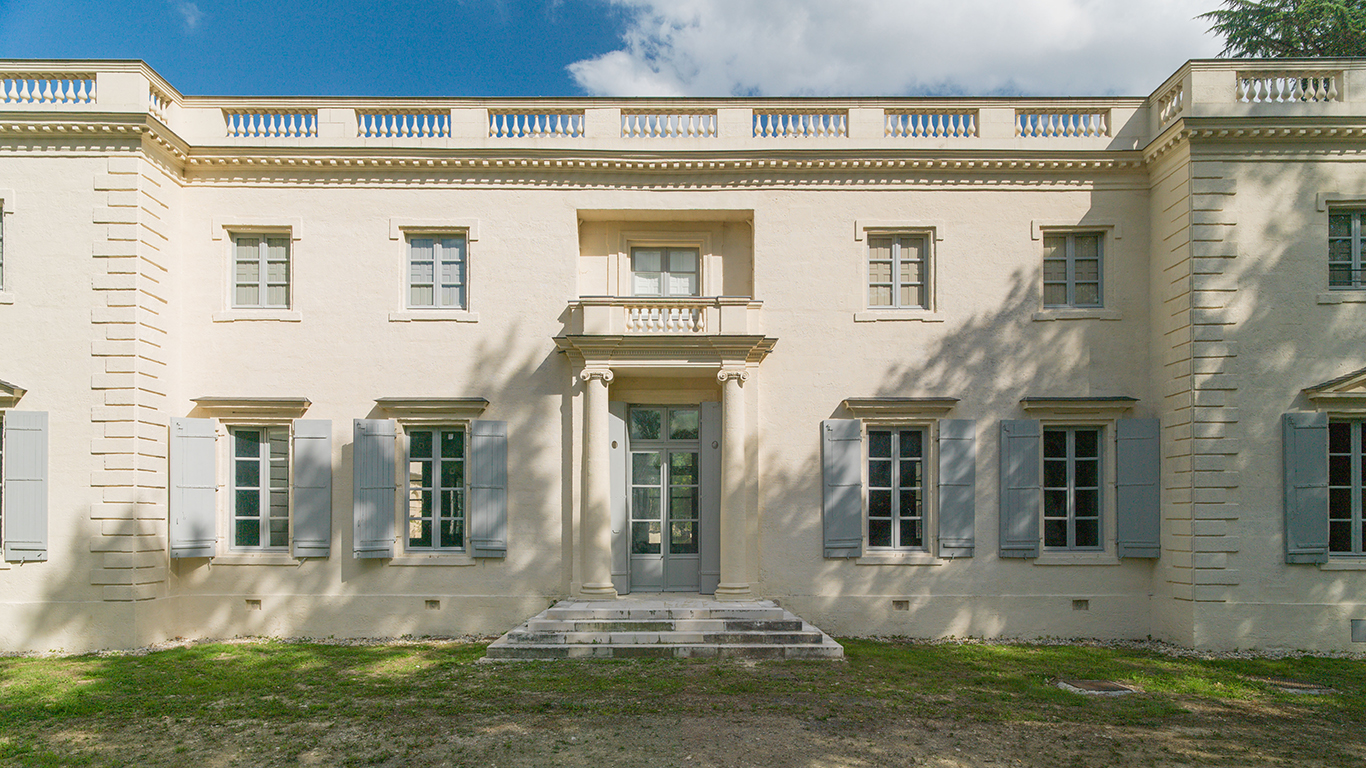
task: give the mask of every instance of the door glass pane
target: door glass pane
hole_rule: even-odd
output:
[[[670,498],[669,515],[671,520],[690,520],[698,518],[698,489],[694,487],[685,487],[681,488],[672,488],[670,492]]]
[[[634,452],[632,456],[632,483],[636,485],[659,485],[662,479],[661,472],[661,457],[659,452]]]
[[[670,439],[677,440],[695,440],[699,438],[700,412],[695,409],[674,409],[670,415]]]
[[[657,520],[661,518],[661,505],[660,488],[633,488],[632,493],[632,517],[638,520]]]
[[[630,412],[630,437],[635,440],[656,440],[661,439],[662,421],[662,413],[658,410],[637,409]]]
[[[694,486],[698,484],[698,454],[693,452],[675,452],[670,455],[670,484],[674,486]]]
[[[670,542],[670,554],[698,554],[697,524],[696,522],[670,522],[671,533]]]
[[[660,522],[637,522],[632,525],[632,554],[661,554],[661,538],[662,528]]]

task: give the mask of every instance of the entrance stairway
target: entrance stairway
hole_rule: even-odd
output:
[[[721,602],[705,597],[672,598],[663,596],[644,599],[631,597],[607,601],[564,600],[505,634],[487,648],[487,660],[586,658],[707,658],[792,659],[842,659],[844,649],[824,632],[770,601]]]

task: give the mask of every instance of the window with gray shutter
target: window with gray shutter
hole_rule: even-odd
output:
[[[396,483],[395,485],[395,460],[396,424],[393,420],[379,419],[356,419],[354,423],[353,444],[353,518],[354,532],[353,553],[356,558],[393,558]]]
[[[1117,557],[1157,558],[1160,553],[1160,419],[1119,419],[1116,426],[1116,469]]]
[[[944,420],[939,423],[938,529],[939,533],[938,556],[946,558],[973,557],[975,549],[975,504],[976,424],[974,420]]]
[[[294,504],[292,553],[295,558],[328,557],[330,553],[332,499],[332,459],[331,442],[332,422],[328,420],[296,420],[293,425],[293,442],[294,478],[293,499]]]
[[[903,428],[870,428],[867,432],[867,545],[870,550],[922,551],[926,550],[924,465],[926,436],[924,428],[907,427]]]
[[[1292,412],[1284,415],[1283,430],[1285,541],[1287,563],[1326,563],[1328,556],[1328,420],[1326,414],[1315,412]]]
[[[3,548],[5,561],[43,561],[48,559],[48,414],[43,412],[9,411],[4,413],[0,441],[3,445],[3,482],[0,488],[0,500],[3,504]]]
[[[290,460],[289,427],[235,427],[228,429],[231,452],[231,468],[229,480],[230,534],[230,547],[235,550],[283,550],[288,546],[290,517],[289,492]]]
[[[463,551],[466,545],[466,432],[463,427],[405,428],[407,446],[407,541],[404,549],[410,551]]]
[[[824,420],[821,425],[822,437],[823,517],[824,556],[828,558],[856,558],[862,555],[863,528],[862,447],[862,424],[860,420],[832,420]]]
[[[1328,426],[1328,553],[1355,556],[1366,555],[1366,513],[1363,502],[1364,488],[1363,477],[1366,473],[1366,421],[1330,419]]]
[[[216,434],[213,419],[171,418],[170,423],[169,454],[169,541],[172,558],[214,557],[216,542]]]
[[[470,553],[475,557],[497,558],[506,556],[508,503],[507,496],[507,423],[503,421],[475,420],[470,424]]]
[[[1036,420],[1002,420],[1001,425],[1000,458],[1000,556],[1007,558],[1030,558],[1038,556],[1039,540],[1039,521],[1041,497],[1040,472],[1041,424]]]

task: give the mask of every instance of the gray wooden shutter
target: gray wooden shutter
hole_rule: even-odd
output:
[[[507,548],[507,513],[508,509],[507,488],[507,422],[479,420],[471,422],[470,533],[470,548],[472,556],[491,558],[505,557]]]
[[[1117,421],[1116,438],[1116,461],[1117,557],[1157,558],[1160,554],[1160,419],[1121,419]]]
[[[611,576],[614,587],[619,595],[629,594],[631,590],[630,581],[628,499],[628,464],[627,427],[628,403],[612,401],[609,406],[610,499],[612,542]]]
[[[1322,563],[1328,560],[1328,497],[1327,490],[1328,420],[1326,414],[1318,412],[1291,412],[1284,415],[1283,434],[1285,512],[1285,559],[1287,563]]]
[[[1040,465],[1041,461],[1041,426],[1038,420],[1003,420],[1001,424],[1000,467],[1000,558],[1037,558],[1039,551],[1039,523],[1041,499]]]
[[[169,533],[171,558],[190,558],[213,557],[216,545],[216,434],[213,419],[174,418],[170,419],[169,462]]]
[[[862,556],[863,528],[862,445],[862,425],[860,420],[824,420],[822,426],[823,523],[824,535],[824,556],[828,558],[853,558]]]
[[[3,430],[4,469],[3,486],[4,516],[4,560],[9,561],[44,561],[48,559],[48,412],[9,411],[4,415]]]
[[[699,490],[699,585],[698,590],[700,594],[714,594],[719,583],[720,571],[720,490],[722,441],[721,406],[720,402],[705,402],[700,404],[700,425],[699,434],[701,486]]]
[[[393,558],[396,484],[395,486],[395,458],[396,426],[394,420],[376,419],[355,419],[354,424],[353,467],[353,518],[354,532],[353,553],[355,558]]]
[[[975,545],[975,502],[976,420],[944,420],[939,423],[938,506],[939,556],[946,558],[973,557]]]
[[[332,422],[328,420],[295,420],[293,427],[293,534],[292,553],[295,558],[328,557],[330,553],[332,498]]]

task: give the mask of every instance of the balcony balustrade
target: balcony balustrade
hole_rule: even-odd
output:
[[[676,298],[624,297],[583,297],[570,303],[572,332],[590,335],[762,335],[761,302],[745,297],[698,297]]]
[[[62,112],[152,116],[190,147],[239,146],[285,146],[336,149],[385,146],[432,149],[509,150],[663,151],[684,156],[711,152],[785,150],[892,151],[911,149],[1088,151],[1140,149],[1180,119],[1253,116],[1258,117],[1366,116],[1366,62],[1353,59],[1310,60],[1203,60],[1188,62],[1148,97],[1031,99],[992,98],[670,99],[422,99],[258,98],[184,96],[141,62],[19,61],[0,62],[0,112],[57,114]]]

